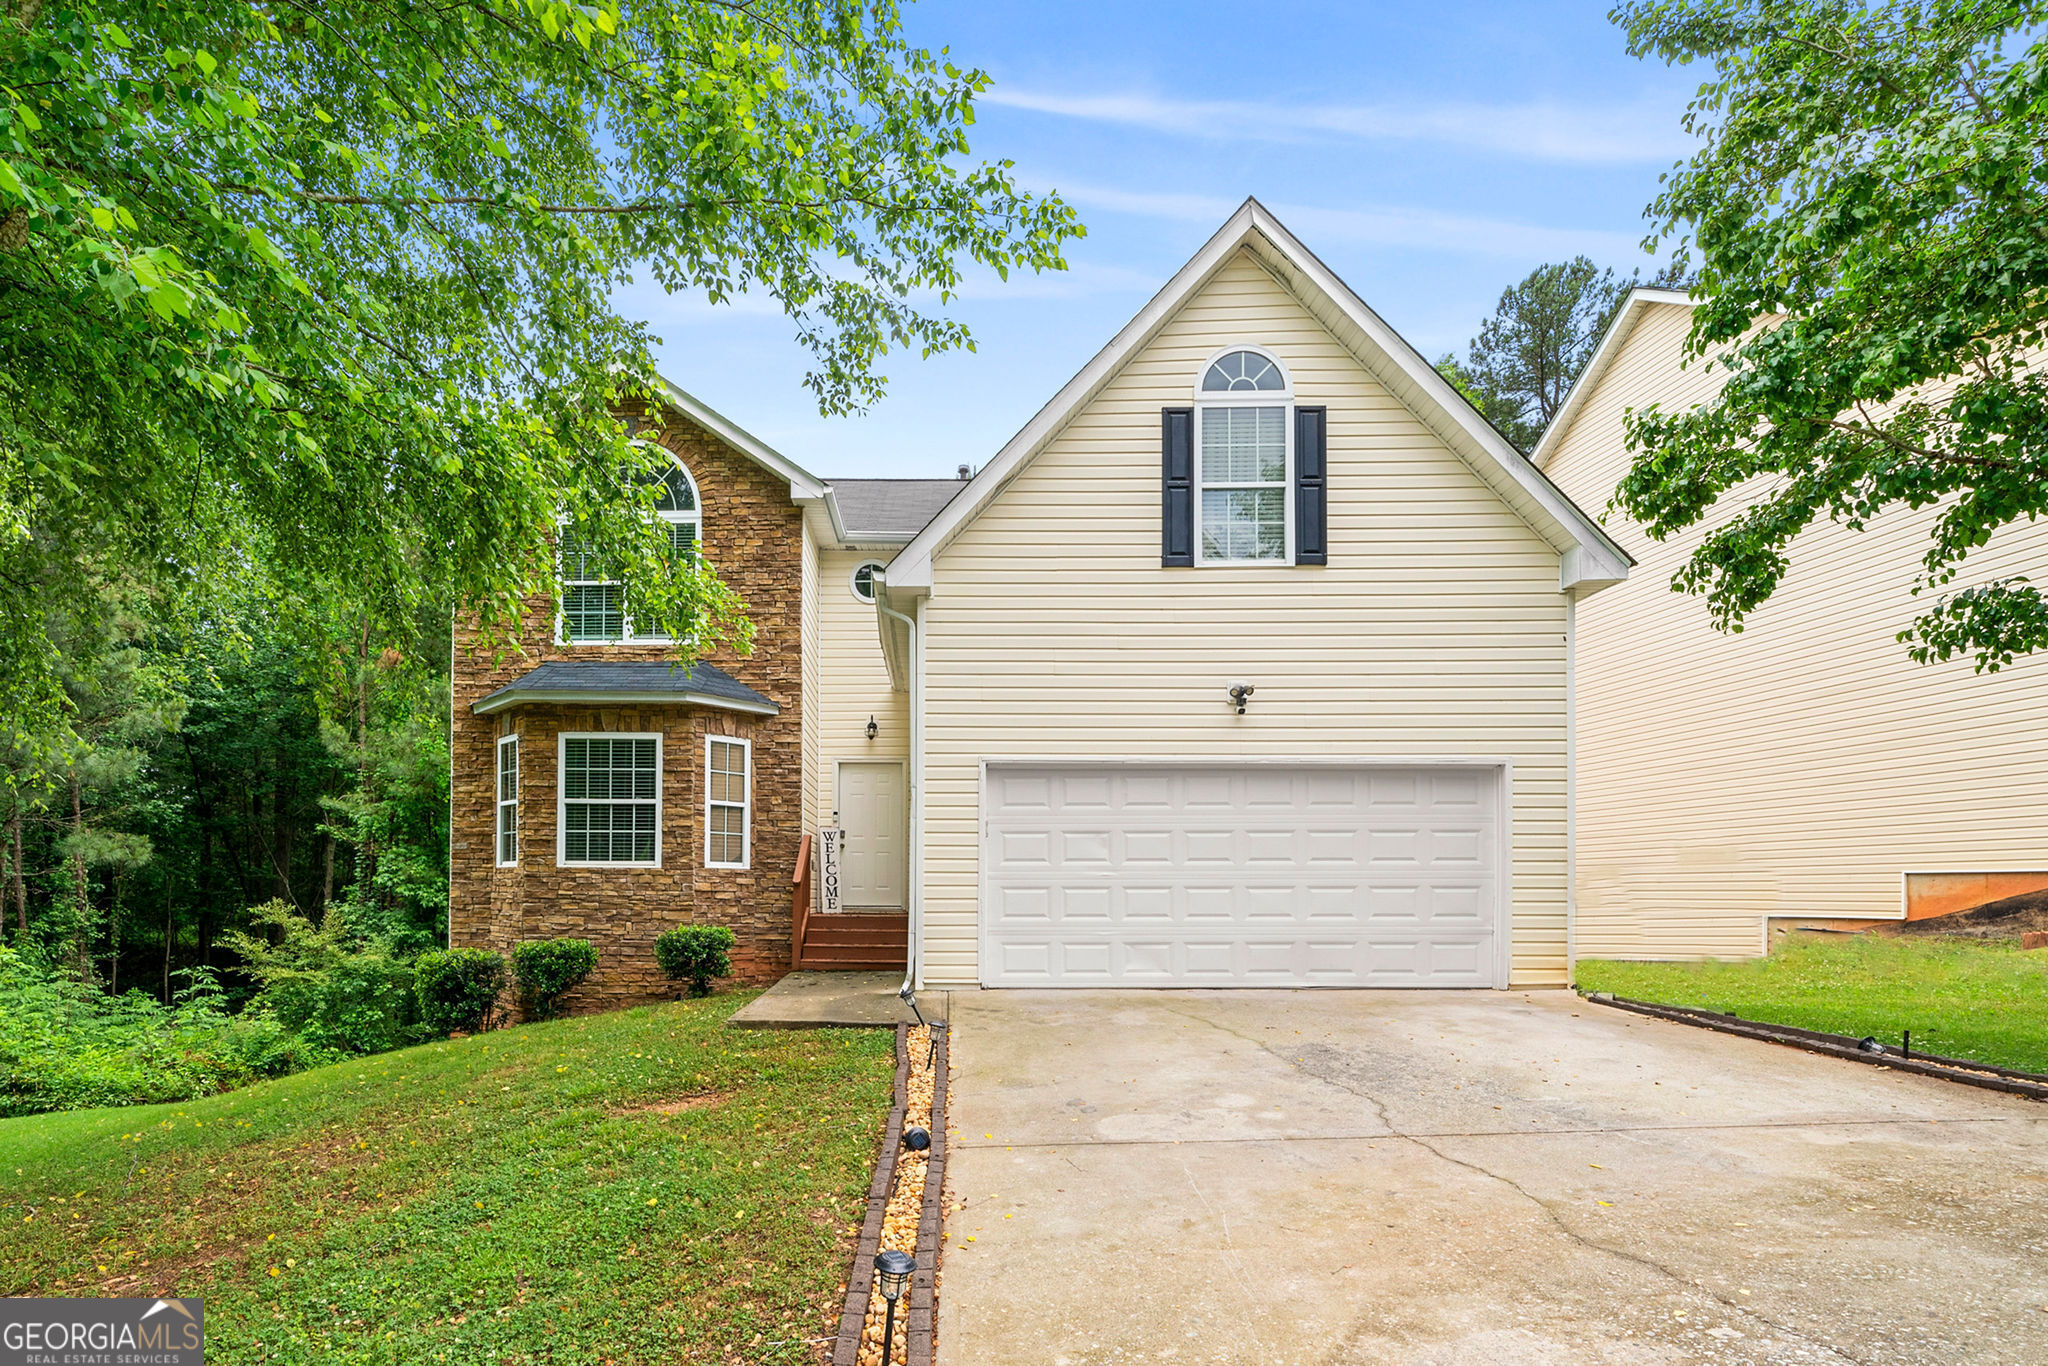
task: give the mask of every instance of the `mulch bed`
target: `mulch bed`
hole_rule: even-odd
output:
[[[1857,1039],[1789,1026],[1747,1020],[1720,1012],[1637,1001],[1596,991],[1585,998],[1592,1002],[1643,1015],[1796,1048],[1846,1060],[1904,1071],[2035,1099],[2048,1101],[2048,1075],[2033,1074],[1974,1061],[1916,1052],[1908,1054],[1892,1044],[1873,1051]]]

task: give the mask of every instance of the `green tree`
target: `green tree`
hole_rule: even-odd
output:
[[[1463,363],[1446,354],[1436,365],[1498,431],[1525,453],[1532,449],[1571,388],[1627,294],[1640,281],[1633,275],[1624,278],[1580,255],[1567,262],[1542,265],[1501,294],[1494,316],[1483,323]]]
[[[137,599],[111,592],[103,595],[102,614],[89,631],[75,632],[61,619],[51,624],[57,676],[69,727],[64,744],[41,755],[10,746],[0,753],[0,794],[8,804],[6,885],[20,932],[29,931],[25,825],[37,826],[49,858],[39,883],[49,896],[39,935],[86,983],[94,980],[104,938],[109,980],[118,981],[123,896],[131,876],[150,862],[154,845],[135,820],[153,797],[148,770],[153,754],[177,728],[186,710],[176,668],[149,649]]]
[[[816,362],[808,381],[824,411],[856,410],[883,392],[876,361],[890,347],[940,352],[972,341],[944,312],[968,269],[1062,268],[1061,246],[1081,230],[1065,204],[1019,190],[1005,163],[968,164],[966,134],[985,75],[906,44],[891,0],[473,0],[164,6],[143,0],[6,0],[0,7],[0,512],[0,714],[22,742],[64,730],[51,616],[98,619],[97,585],[146,569],[169,620],[224,584],[262,580],[287,565],[295,592],[343,586],[397,623],[429,600],[458,603],[498,630],[553,576],[551,540],[562,514],[636,585],[635,615],[712,648],[745,638],[741,607],[703,562],[671,562],[661,530],[632,505],[651,505],[650,464],[611,415],[650,371],[648,331],[613,305],[613,291],[634,278],[723,300],[748,290],[778,299]]]
[[[1627,423],[1634,464],[1616,494],[1618,506],[1660,539],[1707,519],[1724,493],[1748,485],[1756,496],[1709,528],[1673,586],[1706,596],[1714,623],[1733,631],[1785,578],[1792,540],[1821,517],[1858,530],[1886,509],[1940,507],[1913,593],[1954,585],[1969,555],[2002,528],[2048,511],[2048,378],[2035,366],[2048,320],[2048,241],[2041,230],[2048,147],[2048,52],[2039,5],[1954,0],[1869,4],[1816,0],[1676,0],[1626,4],[1614,12],[1635,55],[1713,65],[1685,119],[1702,143],[1650,207],[1656,234],[1698,258],[1704,305],[1696,310],[1688,350],[1727,372],[1718,398],[1688,410],[1638,409]],[[2048,643],[2048,604],[2037,585],[2021,577],[1950,588],[1898,635],[1918,661],[1969,657],[1990,671]]]

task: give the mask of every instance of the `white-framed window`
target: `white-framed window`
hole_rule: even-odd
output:
[[[594,554],[565,527],[562,543],[562,591],[558,630],[559,641],[566,644],[672,644],[670,637],[635,632],[628,606],[625,584],[608,577]],[[696,554],[701,541],[702,507],[694,480],[682,464],[675,462],[659,482],[654,515],[667,526],[671,552],[678,561]]]
[[[872,604],[875,600],[874,576],[877,571],[885,568],[884,562],[876,560],[867,560],[854,567],[849,579],[849,586],[853,596],[862,603]]]
[[[1195,470],[1196,563],[1288,563],[1292,562],[1292,451],[1291,384],[1278,360],[1258,348],[1239,346],[1217,354],[1204,367],[1197,386]]]
[[[751,751],[749,740],[719,736],[706,737],[706,866],[724,868],[747,868],[750,861]]]
[[[560,736],[558,818],[558,863],[564,866],[661,866],[662,740],[658,734],[608,733],[604,734],[565,733]]]
[[[519,737],[513,734],[497,740],[496,838],[496,863],[502,867],[515,866],[518,860],[518,827]]]

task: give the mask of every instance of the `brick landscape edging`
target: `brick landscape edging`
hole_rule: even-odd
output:
[[[910,1284],[907,1351],[907,1366],[932,1366],[935,1350],[935,1311],[936,1279],[943,1239],[943,1197],[946,1154],[949,1027],[935,1023],[930,1030],[934,1048],[932,1109],[929,1124],[931,1138],[916,1245],[917,1269]]]
[[[837,1340],[831,1360],[834,1366],[857,1366],[873,1279],[873,1263],[879,1249],[887,1203],[892,1188],[906,1112],[909,1069],[908,1025],[896,1026],[897,1069],[895,1073],[892,1104],[868,1199],[866,1219],[854,1251]]]
[[[1865,1051],[1850,1037],[1761,1022],[1696,1008],[1672,1006],[1617,997],[1602,991],[1584,995],[1590,1002],[1644,1016],[1804,1050],[1816,1054],[2008,1093],[2048,1102],[2048,1077],[1970,1060],[1927,1054],[1907,1056],[1891,1046],[1876,1052]]]

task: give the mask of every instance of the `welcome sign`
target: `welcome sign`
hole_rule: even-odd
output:
[[[841,910],[840,855],[843,833],[840,828],[826,827],[818,830],[820,910],[827,913],[836,913]]]
[[[204,1355],[203,1302],[200,1298],[158,1299],[0,1298],[0,1366],[202,1366]]]

